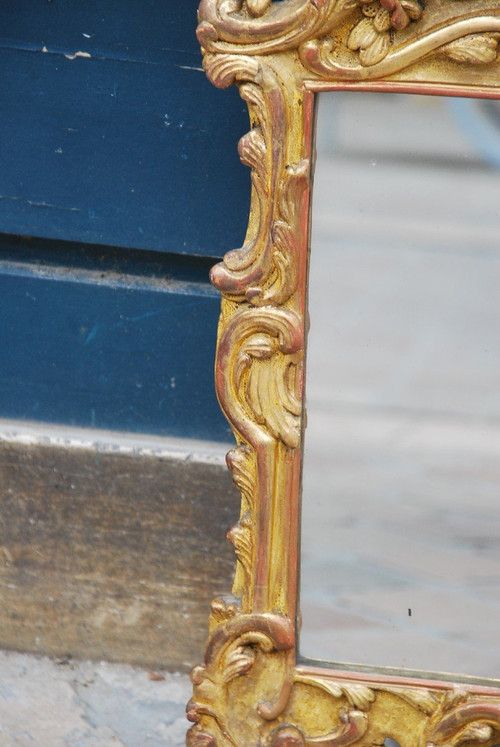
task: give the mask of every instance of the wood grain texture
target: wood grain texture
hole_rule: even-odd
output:
[[[68,654],[78,658],[103,659],[186,670],[199,658],[206,634],[206,614],[211,599],[230,588],[233,564],[229,543],[223,541],[224,534],[238,513],[237,498],[225,466],[142,456],[94,452],[86,449],[63,449],[51,446],[28,446],[4,442],[0,444],[0,647],[60,656]]]

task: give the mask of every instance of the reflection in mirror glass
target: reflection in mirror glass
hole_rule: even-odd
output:
[[[310,286],[311,329],[308,346],[306,456],[304,465],[301,602],[302,611],[301,654],[309,658],[500,678],[500,187],[500,108],[496,103],[411,96],[333,93],[320,95],[313,214]]]

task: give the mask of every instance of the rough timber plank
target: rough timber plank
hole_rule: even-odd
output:
[[[229,544],[221,541],[238,514],[238,500],[225,466],[130,454],[99,453],[93,450],[10,443],[0,442],[0,647],[50,654],[151,665],[185,670],[201,659],[210,601],[230,588],[234,557]]]

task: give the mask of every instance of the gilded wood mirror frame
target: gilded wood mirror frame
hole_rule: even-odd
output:
[[[321,667],[301,662],[297,655],[300,495],[303,430],[303,374],[307,309],[307,273],[310,226],[310,193],[314,156],[314,101],[317,91],[360,90],[500,98],[500,2],[489,0],[221,0],[201,0],[198,33],[208,77],[218,88],[236,84],[249,108],[251,131],[239,141],[240,158],[251,168],[252,194],[247,236],[243,248],[231,252],[212,270],[212,281],[222,294],[216,366],[216,386],[220,403],[238,441],[226,459],[242,497],[240,521],[228,534],[235,547],[237,561],[232,600],[214,600],[204,664],[193,671],[194,695],[188,707],[188,717],[193,723],[186,742],[193,747],[288,747],[378,745],[391,738],[404,747],[500,745],[500,678],[480,685],[471,678],[457,676],[457,682],[425,673],[408,676],[385,669]]]

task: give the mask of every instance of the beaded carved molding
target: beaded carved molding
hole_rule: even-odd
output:
[[[192,724],[186,741],[190,747],[333,747],[381,745],[390,737],[404,747],[500,745],[500,680],[484,685],[401,676],[316,668],[296,662],[299,515],[303,426],[303,367],[315,93],[323,90],[348,89],[500,97],[500,0],[202,0],[199,10],[198,36],[204,55],[204,68],[211,82],[220,88],[236,84],[249,108],[251,130],[239,143],[240,158],[251,168],[252,192],[248,230],[243,248],[232,251],[212,270],[212,281],[222,294],[215,382],[220,403],[238,442],[226,459],[242,497],[240,522],[228,533],[237,554],[232,600],[214,600],[204,664],[193,671],[194,695],[187,709]]]

